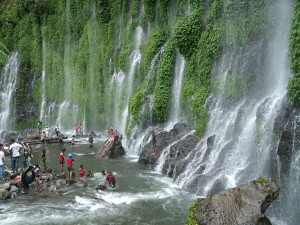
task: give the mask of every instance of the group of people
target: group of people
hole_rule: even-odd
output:
[[[78,126],[78,124],[75,125],[75,134],[78,135],[83,135],[83,125],[81,122]]]
[[[16,142],[14,139],[11,139],[9,143],[9,147],[8,148],[11,158],[11,165],[12,173],[14,174],[18,174],[20,170],[19,169],[20,158],[21,158],[23,152],[23,168],[21,168],[21,173],[23,173],[24,172],[26,168],[30,168],[35,174],[35,190],[38,190],[40,182],[39,183],[40,171],[40,166],[37,164],[33,166],[31,162],[31,160],[33,157],[31,146],[22,142],[21,144]],[[0,180],[2,180],[5,178],[4,171],[4,166],[6,163],[4,149],[4,147],[2,143],[0,143]],[[43,173],[46,169],[46,151],[43,147],[42,154]]]
[[[106,134],[108,137],[109,138],[107,142],[104,146],[111,146],[114,142],[118,141],[122,141],[123,139],[122,133],[121,135],[116,129],[115,132],[113,128],[108,128]]]

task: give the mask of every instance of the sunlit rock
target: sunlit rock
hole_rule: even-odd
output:
[[[265,211],[278,196],[279,192],[274,182],[261,176],[258,180],[247,183],[247,184],[220,192],[207,198],[197,199],[191,208],[188,220],[194,220],[195,224],[210,225],[225,225],[229,224],[234,225],[249,225],[253,224],[268,225],[272,224],[264,214]]]

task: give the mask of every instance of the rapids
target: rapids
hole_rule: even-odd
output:
[[[86,143],[72,147],[66,143],[66,153],[73,153],[75,173],[78,173],[79,164],[83,163],[86,170],[91,170],[94,174],[94,178],[86,178],[88,187],[84,188],[74,187],[67,192],[62,194],[46,194],[46,192],[36,192],[32,187],[28,194],[19,194],[15,200],[8,200],[0,202],[3,209],[0,214],[1,224],[36,224],[154,224],[158,225],[177,224],[184,224],[187,217],[188,210],[188,206],[196,197],[183,191],[170,179],[164,176],[137,164],[137,159],[132,157],[117,160],[97,159],[94,154],[99,148],[99,141],[92,150]],[[96,191],[95,187],[104,180],[100,173],[102,169],[114,171],[116,173],[117,185],[116,189],[109,189],[105,191]],[[58,156],[60,152],[60,147],[55,144],[47,147],[47,167],[59,170]],[[41,159],[41,150],[35,148],[33,162],[36,163]]]

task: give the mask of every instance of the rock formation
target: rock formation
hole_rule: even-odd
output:
[[[156,133],[156,145],[157,147],[155,152],[152,151],[153,149],[151,141],[140,147],[142,148],[139,158],[138,162],[142,164],[154,166],[159,158],[163,150],[169,146],[171,149],[169,158],[177,158],[179,159],[188,153],[192,148],[192,146],[188,146],[189,144],[183,139],[187,139],[191,140],[189,143],[194,143],[194,139],[199,139],[191,135],[186,135],[192,132],[192,130],[187,124],[183,123],[178,123],[169,131],[162,131]],[[174,162],[170,160],[166,162],[164,171],[166,172],[166,168]],[[150,137],[150,133],[146,136]]]
[[[121,141],[115,141],[111,144],[108,144],[108,141],[110,140],[106,140],[101,146],[100,150],[96,153],[96,157],[105,158],[117,158],[125,155],[126,154],[125,150],[122,145]]]
[[[265,211],[278,196],[279,192],[274,182],[263,177],[260,177],[259,179],[238,187],[226,190],[204,199],[197,199],[191,207],[189,216],[187,222],[195,222],[192,224],[211,225],[272,225],[269,220],[264,214]]]

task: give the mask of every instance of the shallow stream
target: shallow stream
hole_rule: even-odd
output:
[[[94,174],[94,178],[86,178],[88,186],[84,188],[76,187],[69,189],[66,193],[49,195],[44,192],[36,192],[34,188],[30,189],[28,194],[19,194],[15,200],[6,200],[0,202],[0,220],[2,225],[7,224],[107,224],[126,224],[131,225],[136,224],[175,225],[185,224],[188,212],[188,206],[196,197],[181,190],[171,179],[147,169],[137,163],[137,158],[128,156],[123,159],[116,160],[98,159],[95,157],[95,153],[99,148],[100,144],[96,144],[92,149],[86,144],[80,144],[72,147],[68,143],[66,146],[66,154],[73,153],[75,171],[78,176],[78,171],[79,165],[83,163],[86,170],[91,170]],[[103,169],[112,171],[116,174],[117,182],[117,188],[103,191],[98,191],[94,188],[104,180],[100,173]],[[59,171],[59,154],[61,149],[58,145],[54,144],[47,147],[47,166],[55,170]],[[34,155],[33,162],[36,163],[41,160],[41,149],[34,149]]]

